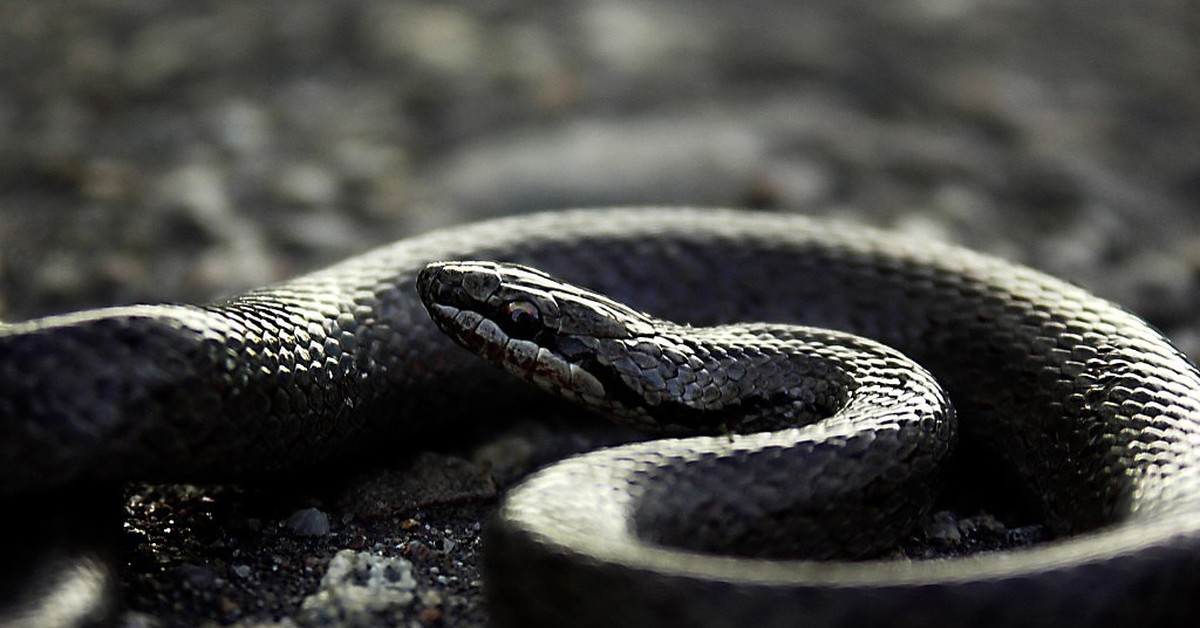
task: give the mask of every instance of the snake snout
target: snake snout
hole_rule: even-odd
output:
[[[451,290],[452,282],[448,281],[447,272],[450,262],[434,262],[427,265],[418,272],[416,279],[416,286],[417,292],[423,303],[427,308],[448,298],[452,292]]]
[[[418,272],[416,280],[417,291],[427,308],[432,305],[450,306],[461,309],[474,308],[488,301],[500,289],[501,281],[494,262],[470,261],[441,261],[428,264]]]

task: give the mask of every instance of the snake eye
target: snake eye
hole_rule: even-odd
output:
[[[523,300],[510,301],[503,306],[501,324],[513,336],[524,338],[531,338],[540,329],[540,312],[532,302]]]

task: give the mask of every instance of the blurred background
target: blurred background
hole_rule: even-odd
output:
[[[93,304],[154,300],[201,300],[293,275],[417,231],[483,216],[569,206],[639,203],[730,205],[840,216],[983,248],[1071,278],[1141,311],[1169,329],[1190,324],[1200,243],[1193,227],[1200,198],[1200,7],[1185,1],[904,0],[899,2],[816,0],[804,2],[661,0],[232,3],[100,0],[93,2],[0,2],[0,314],[14,319]]]
[[[1200,4],[1183,0],[901,0],[717,1],[705,0],[517,0],[285,2],[37,1],[0,1],[0,319],[12,320],[84,307],[146,301],[203,301],[298,274],[410,234],[481,217],[571,206],[626,204],[726,205],[831,216],[881,225],[917,237],[954,241],[1039,267],[1122,303],[1162,328],[1192,356],[1200,355],[1200,231]]]

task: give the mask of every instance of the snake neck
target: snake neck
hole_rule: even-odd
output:
[[[621,339],[573,338],[563,345],[569,347],[569,359],[601,383],[606,394],[595,399],[592,409],[633,427],[647,431],[674,434],[720,433],[745,433],[808,425],[830,416],[845,405],[857,383],[845,361],[807,341],[793,326],[743,325],[693,328],[656,320],[653,334]]]

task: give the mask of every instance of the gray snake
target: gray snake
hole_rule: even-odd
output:
[[[808,324],[869,337],[916,360],[945,388],[959,418],[963,451],[984,447],[1022,479],[1060,540],[1022,551],[941,561],[827,561],[709,556],[665,542],[638,546],[610,540],[601,532],[625,539],[645,522],[600,520],[609,507],[592,500],[598,490],[623,503],[631,485],[584,458],[566,462],[563,471],[538,475],[503,506],[488,543],[488,585],[497,618],[508,625],[772,626],[795,625],[1171,625],[1187,623],[1200,602],[1200,378],[1192,363],[1151,327],[1121,308],[1041,273],[947,245],[908,242],[878,231],[791,216],[703,210],[622,209],[551,213],[481,223],[407,240],[303,277],[208,306],[132,306],[53,317],[0,327],[0,495],[14,497],[85,483],[134,479],[222,481],[285,470],[387,438],[403,446],[437,425],[473,419],[500,401],[530,398],[486,364],[453,345],[431,322],[415,289],[417,274],[432,260],[495,259],[532,266],[663,318],[700,327],[740,321]],[[639,482],[642,495],[686,496],[703,484],[734,509],[763,493],[746,475],[685,441],[670,440],[636,449],[683,479],[660,491]],[[788,451],[755,435],[718,434],[716,441],[755,443],[754,451]],[[810,470],[839,469],[836,462],[781,467],[812,475],[814,485],[843,483]],[[708,465],[718,472],[710,481],[688,470]],[[651,508],[657,522],[689,518]],[[585,490],[563,481],[568,476],[596,483]],[[548,529],[526,529],[524,520],[550,524]],[[852,441],[830,427],[831,440]],[[776,462],[750,462],[771,472]]]

